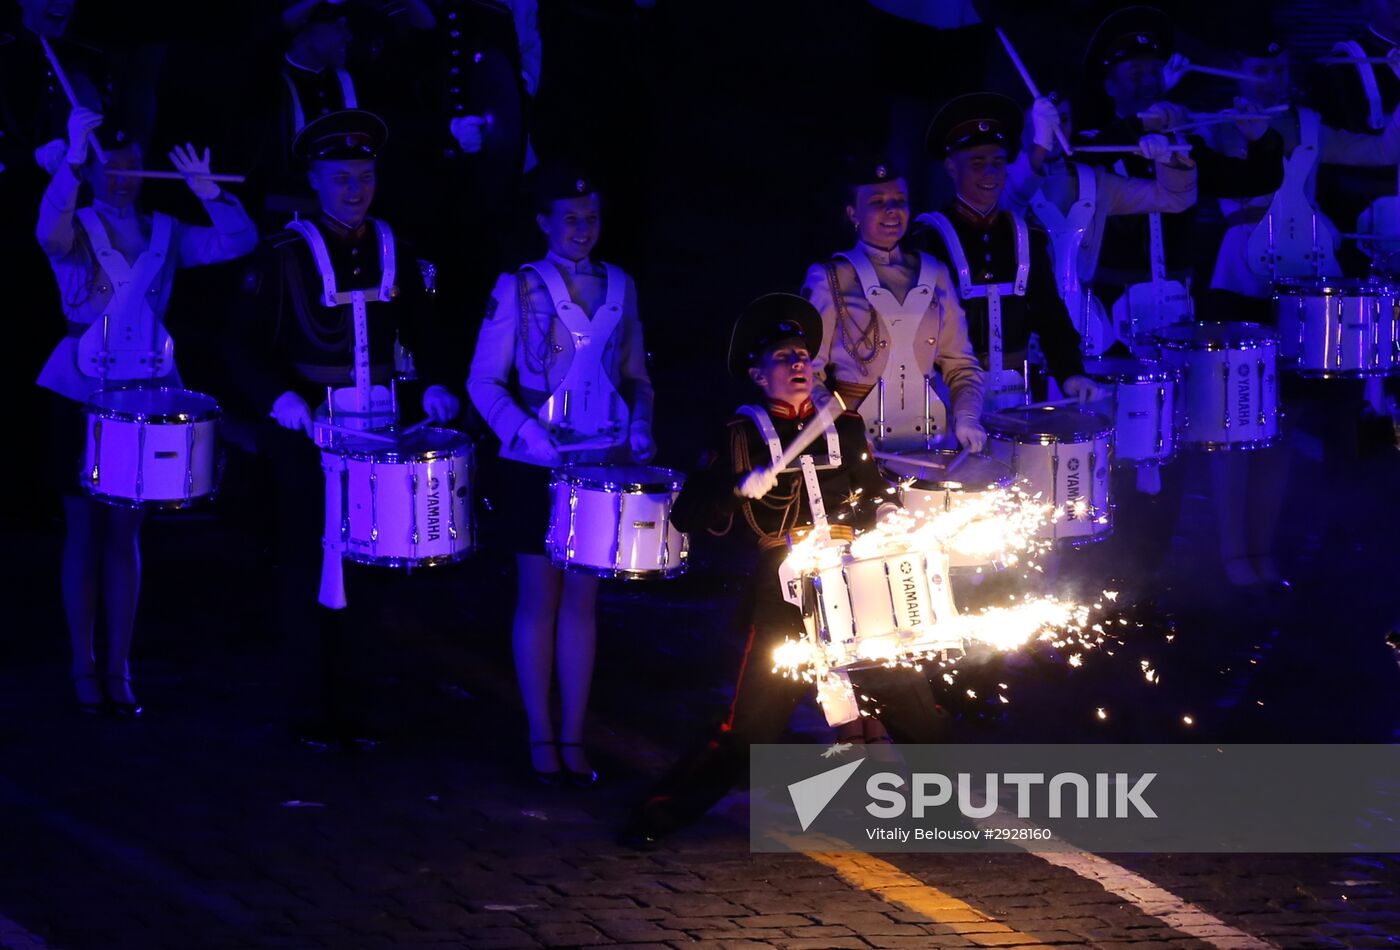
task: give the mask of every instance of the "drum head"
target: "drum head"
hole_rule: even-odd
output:
[[[984,422],[989,433],[1018,442],[1056,441],[1069,443],[1090,441],[1109,434],[1113,425],[1108,418],[1097,413],[1078,409],[1049,406],[1037,407],[1016,407],[997,411],[984,417]]]
[[[197,422],[216,418],[219,414],[219,405],[211,396],[188,390],[165,387],[131,387],[98,391],[88,398],[89,413],[136,422],[141,421],[169,423]]]
[[[956,450],[949,449],[908,453],[898,459],[881,459],[881,466],[887,476],[905,483],[912,480],[912,487],[926,490],[981,491],[1007,487],[1014,481],[1015,475],[1010,467],[999,461],[983,455],[969,454],[953,465],[960,453]]]
[[[1084,360],[1085,372],[1091,379],[1116,383],[1156,382],[1171,381],[1174,377],[1173,372],[1157,361],[1136,359],[1125,357],[1104,357]]]
[[[581,464],[565,466],[555,471],[553,481],[574,487],[621,493],[664,493],[679,490],[684,482],[684,474],[668,468],[636,465],[602,465]]]
[[[450,429],[428,427],[417,430],[405,437],[399,437],[397,442],[389,442],[382,438],[348,435],[338,436],[335,445],[328,450],[351,458],[391,463],[421,461],[452,456],[471,455],[471,440],[467,435]],[[392,429],[375,432],[375,436],[390,437],[395,436]]]
[[[1276,333],[1271,329],[1259,324],[1240,322],[1199,322],[1192,324],[1181,324],[1163,328],[1153,333],[1153,338],[1164,347],[1174,349],[1248,349],[1263,346],[1276,340]]]

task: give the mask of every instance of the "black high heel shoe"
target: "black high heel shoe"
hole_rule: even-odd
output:
[[[598,784],[600,777],[596,770],[590,769],[586,772],[582,772],[571,769],[565,764],[562,771],[570,784],[576,787],[590,787]],[[556,744],[561,748],[583,748],[584,742],[560,742]]]
[[[116,718],[130,720],[138,719],[142,717],[144,709],[133,697],[131,702],[114,698],[114,691],[109,688],[107,692],[107,707]],[[130,675],[109,674],[105,677],[109,685],[114,682],[119,683],[130,696]]]
[[[74,697],[75,708],[82,714],[95,716],[102,713],[107,704],[106,695],[100,687],[100,679],[99,674],[95,673],[75,674],[72,678],[76,687],[79,682],[90,681],[98,686],[97,690],[99,697],[96,701],[85,701],[80,696]]]
[[[565,770],[561,768],[549,770],[542,770],[534,766],[532,761],[531,768],[537,781],[546,786],[557,786],[561,784],[566,774]],[[548,746],[557,750],[557,743],[553,740],[533,740],[529,743],[532,748],[539,746]]]

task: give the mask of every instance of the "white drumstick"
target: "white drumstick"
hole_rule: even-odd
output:
[[[430,418],[426,418],[418,423],[417,423],[398,433],[397,436],[400,439],[406,438],[431,424],[432,420]]]
[[[48,40],[44,35],[40,33],[39,37],[44,54],[52,67],[56,77],[71,106],[75,109],[80,105],[75,92]],[[94,153],[101,163],[105,164],[107,160],[106,153],[98,142],[95,133],[91,136],[90,143]]]
[[[840,413],[844,411],[844,406],[838,397],[833,394],[833,398],[819,411],[791,444],[787,447],[774,465],[774,469],[778,471],[784,470],[795,459],[820,435],[824,434],[826,429]]]
[[[1076,147],[1076,152],[1089,153],[1141,153],[1141,146],[1137,144],[1125,145],[1081,145]],[[1188,153],[1192,150],[1192,146],[1186,145],[1168,145],[1165,150],[1171,152]]]
[[[392,444],[398,442],[398,437],[384,434],[369,430],[356,429],[320,421],[312,423],[315,429]]]
[[[1041,98],[1038,88],[1007,35],[1001,27],[997,27],[996,32],[1002,43],[1004,48],[1027,88],[1033,98],[1037,99]],[[1056,138],[1065,154],[1072,155],[1073,150],[1063,130],[1057,126],[1055,130]]]
[[[1186,67],[1184,71],[1243,81],[1260,82],[1260,77],[1241,72],[1206,66],[1192,63]]]
[[[247,179],[243,175],[225,174],[198,174],[186,175],[176,172],[170,172],[155,170],[121,170],[118,174],[124,177],[167,180],[185,180],[189,178],[199,178],[215,182],[242,183]]]

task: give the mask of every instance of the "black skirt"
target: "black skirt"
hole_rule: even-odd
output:
[[[80,480],[81,471],[85,461],[87,432],[86,410],[84,405],[50,390],[49,395],[49,476],[62,496],[81,496],[86,494]]]
[[[482,492],[483,523],[485,546],[495,551],[542,556],[546,554],[545,539],[548,528],[550,508],[549,487],[552,470],[545,467],[497,457],[483,465]]]

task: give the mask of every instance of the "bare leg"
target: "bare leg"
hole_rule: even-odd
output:
[[[129,660],[141,582],[140,530],[145,514],[140,510],[110,507],[104,512],[106,524],[102,556],[102,592],[107,638],[106,687],[110,698],[117,704],[135,705],[129,682]]]
[[[562,572],[541,555],[518,555],[517,560],[518,584],[517,601],[512,630],[512,643],[517,679],[527,716],[532,764],[539,771],[556,771],[559,766],[557,754],[551,743],[555,737],[550,714],[550,691],[553,674],[555,619],[560,599]]]
[[[1209,460],[1217,515],[1221,555],[1227,578],[1233,586],[1248,586],[1259,583],[1259,578],[1249,560],[1245,534],[1245,521],[1247,460],[1234,452],[1225,451],[1212,454]]]
[[[1274,538],[1284,504],[1289,468],[1289,449],[1286,443],[1276,447],[1250,453],[1248,481],[1248,504],[1246,528],[1246,542],[1255,570],[1263,581],[1276,584],[1283,579],[1273,559]]]
[[[599,579],[591,575],[571,572],[564,575],[562,596],[558,618],[557,652],[561,703],[561,743],[582,743],[596,647],[596,601]],[[574,772],[589,773],[591,769],[585,751],[580,744],[563,748],[562,755],[565,765]]]
[[[79,702],[90,705],[102,701],[102,685],[96,677],[94,646],[94,631],[97,606],[99,569],[104,521],[96,503],[79,496],[65,496],[63,500],[66,529],[61,562],[61,588],[72,653],[72,673]]]

